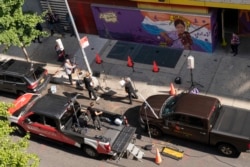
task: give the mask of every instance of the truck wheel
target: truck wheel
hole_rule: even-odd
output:
[[[27,134],[26,133],[25,129],[18,125],[12,125],[15,127],[15,131],[17,134],[18,135],[22,137],[23,137]]]
[[[149,131],[152,137],[157,138],[158,138],[162,136],[162,131],[158,128],[154,126],[150,125],[152,126],[149,126]]]
[[[231,157],[238,157],[240,154],[241,153],[237,151],[234,146],[230,145],[231,144],[222,143],[218,145],[218,148],[219,152],[226,156]]]
[[[89,157],[92,158],[96,159],[100,156],[99,155],[96,150],[92,147],[87,145],[84,145],[83,148],[84,153]]]

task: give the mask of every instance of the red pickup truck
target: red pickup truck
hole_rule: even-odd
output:
[[[140,110],[140,121],[141,127],[149,131],[153,137],[159,137],[164,134],[172,135],[181,138],[216,146],[221,153],[230,157],[238,157],[241,152],[250,152],[250,131],[249,127],[250,117],[250,111],[241,109],[237,109],[226,106],[222,106],[220,102],[217,98],[200,95],[185,93],[174,96],[166,95],[155,95],[148,97],[141,107]]]
[[[86,107],[79,104],[75,97],[71,98],[54,94],[47,94],[43,96],[36,94],[27,93],[21,96],[15,101],[13,106],[9,110],[10,115],[9,120],[12,125],[17,127],[17,131],[22,135],[28,132],[50,139],[60,142],[65,143],[81,148],[86,155],[92,158],[96,158],[102,154],[110,155],[117,158],[125,152],[126,152],[129,144],[134,142],[134,136],[136,128],[129,126],[115,124],[115,119],[122,118],[120,115],[106,111],[104,110],[101,118],[102,122],[102,130],[95,130],[95,129],[91,121],[84,125],[85,124],[80,125],[80,122],[84,121],[86,114]]]

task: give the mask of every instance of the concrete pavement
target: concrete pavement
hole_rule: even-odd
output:
[[[117,41],[100,38],[98,36],[92,35],[80,34],[81,38],[86,35],[89,40],[90,46],[84,49],[93,72],[100,72],[100,77],[98,77],[101,86],[105,88],[109,88],[118,96],[126,96],[124,89],[120,86],[119,82],[121,78],[127,76],[132,78],[135,87],[141,95],[139,100],[141,101],[151,95],[161,93],[169,93],[170,87],[170,83],[174,83],[175,77],[179,76],[182,80],[182,85],[173,84],[179,93],[190,88],[191,84],[191,76],[186,63],[187,56],[192,55],[195,59],[195,68],[193,71],[193,79],[196,86],[199,90],[201,94],[205,94],[217,97],[222,101],[222,104],[232,106],[243,108],[250,109],[248,103],[250,99],[250,65],[248,53],[250,52],[250,48],[247,44],[250,39],[246,37],[241,37],[241,44],[239,48],[239,54],[236,56],[232,56],[230,52],[230,46],[222,47],[218,44],[215,52],[211,54],[207,53],[184,50],[175,68],[168,68],[160,67],[160,71],[157,73],[152,72],[152,65],[140,64],[134,64],[134,71],[131,67],[127,67],[127,62],[108,58],[107,56],[110,51]],[[49,73],[54,74],[59,71],[63,74],[62,64],[57,61],[55,50],[54,51],[55,41],[58,37],[54,36],[52,37],[44,38],[42,44],[36,43],[32,43],[31,46],[27,47],[27,50],[31,58],[34,62],[42,62],[47,63],[46,67],[49,71]],[[67,54],[71,55],[75,55],[77,64],[86,70],[77,39],[67,34],[65,38],[61,38]],[[12,57],[24,59],[24,55],[21,49],[16,47],[11,47],[6,54],[1,54],[1,58],[8,57]],[[97,53],[102,57],[103,64],[95,64],[95,57]]]

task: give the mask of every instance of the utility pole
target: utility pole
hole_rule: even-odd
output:
[[[86,54],[84,50],[84,48],[82,48],[80,41],[81,40],[79,36],[78,31],[75,24],[74,19],[72,15],[71,11],[69,7],[68,2],[69,1],[65,0],[66,8],[67,6],[67,11],[68,11],[72,26],[73,26],[75,34],[77,38],[80,48],[80,49],[82,52],[83,58],[87,67],[89,73],[90,72],[92,75],[92,71],[89,64]]]

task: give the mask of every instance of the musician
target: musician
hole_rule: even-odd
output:
[[[67,75],[68,75],[70,84],[72,85],[73,84],[72,81],[72,72],[76,66],[77,65],[72,65],[69,59],[66,59],[64,64],[64,68]]]
[[[184,21],[180,19],[176,19],[174,22],[174,25],[176,29],[176,31],[172,31],[168,33],[164,32],[161,32],[160,34],[166,41],[167,45],[172,47],[175,48],[180,48],[188,50],[191,50],[191,47],[193,43],[190,33],[186,31],[185,30],[186,27]]]

